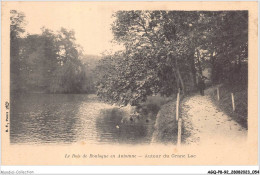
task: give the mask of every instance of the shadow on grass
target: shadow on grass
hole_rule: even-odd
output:
[[[229,116],[243,127],[247,129],[248,129],[248,88],[245,86],[233,86],[225,84],[223,86],[219,87],[219,93],[220,99],[218,102],[217,97],[217,90],[210,94],[213,102],[222,110],[229,115]],[[231,93],[235,94],[234,95],[235,106],[235,110],[234,112],[232,106]]]

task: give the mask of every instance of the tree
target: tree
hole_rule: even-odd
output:
[[[152,51],[154,56],[160,56],[157,58],[152,58],[153,61],[161,59],[158,64],[163,64],[167,59],[167,65],[170,65],[173,70],[173,75],[176,81],[176,89],[181,88],[184,94],[185,93],[187,84],[184,79],[188,76],[192,76],[192,88],[196,87],[196,72],[194,60],[194,56],[196,43],[202,31],[198,30],[199,25],[198,21],[199,17],[199,12],[167,11],[120,11],[115,14],[117,18],[112,28],[117,41],[122,43],[126,46],[126,50],[131,50],[128,52],[135,52],[136,48],[150,49],[149,52]]]
[[[129,101],[133,99],[137,100],[144,100],[146,96],[158,93],[166,95],[170,95],[174,93],[181,87],[182,91],[185,92],[185,85],[184,74],[186,74],[187,66],[192,66],[184,64],[191,54],[185,52],[189,49],[185,44],[189,42],[185,33],[181,33],[180,27],[183,27],[181,20],[179,19],[172,20],[173,14],[163,11],[120,11],[115,14],[116,19],[112,28],[115,38],[115,40],[125,45],[126,50],[121,59],[122,62],[120,68],[125,68],[121,71],[123,76],[119,80],[125,80],[126,83],[130,82],[130,86],[124,86],[125,90],[120,92],[120,94],[128,94],[128,96],[132,96]],[[187,21],[185,30],[189,30],[189,24]],[[176,16],[180,17],[183,13],[179,12]],[[193,79],[196,73],[192,72]],[[195,66],[193,62],[193,72]],[[117,88],[112,88],[115,92]],[[189,14],[190,18],[193,14]],[[134,98],[135,97],[140,97],[138,99]],[[186,19],[192,21],[192,19]]]
[[[85,74],[84,67],[80,60],[80,55],[78,49],[79,46],[75,43],[75,32],[73,31],[69,31],[64,28],[61,28],[61,29],[56,37],[56,42],[58,49],[58,53],[57,57],[58,65],[55,70],[53,75],[54,75],[53,79],[51,84],[50,91],[56,93],[72,93],[70,92],[77,93],[84,92],[85,90],[83,88],[86,77]]]
[[[158,93],[168,95],[175,93],[179,87],[184,94],[197,88],[197,75],[202,75],[205,68],[212,64],[213,76],[224,77],[229,76],[233,65],[234,60],[240,59],[246,56],[247,50],[247,23],[241,23],[241,19],[247,20],[245,12],[225,12],[181,11],[119,11],[114,14],[115,20],[112,26],[112,30],[114,35],[114,39],[125,46],[125,51],[118,57],[116,62],[110,65],[114,70],[110,76],[108,82],[103,82],[108,79],[103,76],[100,82],[104,84],[98,87],[101,92],[101,96],[105,97],[114,101],[122,101],[120,95],[127,102],[144,100],[149,95]],[[111,55],[112,61],[117,56]],[[115,94],[115,98],[110,96],[110,94]],[[237,36],[242,34],[242,39]],[[221,74],[225,74],[225,76],[218,76]]]
[[[11,85],[13,90],[27,92],[37,92],[60,93],[76,93],[89,92],[86,88],[86,82],[85,68],[80,59],[81,57],[80,47],[75,42],[74,32],[62,28],[57,34],[50,30],[42,27],[42,34],[38,34],[28,35],[22,38],[19,36],[19,32],[25,30],[22,30],[20,22],[20,17],[13,17],[12,19],[16,21],[11,24],[16,25],[11,31],[12,36],[11,43],[12,46],[20,46],[11,48]]]
[[[204,12],[200,18],[208,25],[205,25],[206,29],[205,34],[204,32],[205,38],[203,44],[200,45],[203,49],[208,51],[208,56],[210,59],[212,70],[212,79],[213,83],[220,83],[226,81],[232,82],[236,82],[242,80],[238,77],[233,76],[236,75],[240,75],[242,62],[246,63],[247,67],[248,39],[248,11],[224,11],[220,12]],[[247,79],[247,74],[243,77]]]
[[[20,68],[21,62],[21,61],[19,57],[19,52],[21,35],[23,34],[25,30],[24,31],[25,21],[24,22],[25,15],[21,12],[19,12],[15,10],[11,10],[10,13],[11,13],[10,20],[10,68],[10,75],[11,83],[10,88],[13,92],[13,90],[17,90],[19,86],[22,82],[20,77],[21,66]]]

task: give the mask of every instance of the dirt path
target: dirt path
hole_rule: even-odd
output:
[[[232,142],[244,143],[247,137],[247,130],[242,127],[223,112],[218,109],[212,102],[208,94],[214,89],[209,89],[205,91],[205,97],[198,94],[193,96],[188,99],[184,100],[181,110],[182,112],[183,123],[185,128],[185,133],[183,139],[184,144],[194,145],[208,144],[212,144],[219,145],[228,144]]]

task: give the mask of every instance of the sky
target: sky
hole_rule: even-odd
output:
[[[108,8],[100,7],[82,3],[80,4],[61,4],[55,5],[55,3],[46,4],[35,4],[31,6],[27,4],[20,4],[22,5],[16,6],[16,10],[24,12],[27,24],[25,28],[27,33],[34,34],[40,34],[43,26],[54,31],[56,31],[63,27],[67,29],[71,29],[75,31],[76,42],[82,46],[85,54],[94,55],[101,55],[103,52],[108,51],[112,52],[123,49],[121,48],[123,47],[111,42],[113,38],[113,35],[111,29],[111,25],[114,19],[112,17],[113,11]]]

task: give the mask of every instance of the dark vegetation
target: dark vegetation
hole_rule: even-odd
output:
[[[235,72],[231,77],[237,81],[227,81],[223,82],[219,89],[219,93],[220,99],[218,102],[217,97],[217,92],[215,91],[211,96],[214,102],[220,109],[224,111],[242,126],[246,128],[248,128],[248,67],[247,63],[242,63],[240,66],[240,70],[239,72]],[[232,108],[231,93],[235,94],[234,95],[235,106],[235,110],[234,112]]]
[[[202,75],[204,70],[209,69],[211,74],[207,76],[212,85],[227,82],[235,83],[240,81],[235,75],[245,73],[241,69],[243,63],[247,68],[248,54],[248,11],[242,11],[168,11],[119,11],[114,14],[115,21],[112,25],[112,31],[114,35],[114,41],[122,44],[126,48],[114,54],[104,56],[98,63],[95,57],[88,59],[81,48],[76,42],[74,31],[69,31],[63,28],[56,32],[43,28],[41,34],[25,34],[25,15],[15,10],[11,10],[11,30],[10,34],[11,40],[11,90],[20,91],[60,93],[92,93],[96,91],[98,96],[105,100],[113,103],[137,105],[146,101],[147,97],[157,94],[168,97],[176,93],[179,87],[183,95],[197,90],[198,76]]]
[[[23,36],[24,30],[24,15],[12,9],[11,14],[11,90],[17,92],[80,93],[91,93],[96,92],[99,97],[105,101],[111,103],[136,106],[139,113],[144,116],[153,118],[157,115],[156,126],[158,131],[157,136],[163,140],[173,137],[172,133],[176,132],[176,123],[173,119],[175,114],[175,106],[174,102],[164,105],[166,101],[152,100],[151,96],[157,96],[174,98],[179,88],[183,96],[190,94],[198,90],[198,77],[207,76],[210,85],[225,84],[220,92],[222,96],[220,104],[229,105],[227,99],[230,95],[225,96],[232,90],[235,94],[237,109],[236,115],[242,115],[236,118],[247,118],[246,97],[248,57],[248,11],[119,11],[114,14],[115,21],[112,25],[112,30],[114,37],[114,41],[123,45],[125,49],[110,55],[105,55],[98,62],[94,59],[88,59],[82,53],[81,47],[76,44],[74,33],[63,28],[57,32],[42,28],[42,34]],[[206,70],[210,70],[208,74],[202,73]],[[246,100],[237,102],[237,98]],[[157,112],[162,108],[158,116]]]
[[[214,102],[219,108],[225,112],[230,116],[242,126],[247,129],[248,129],[248,88],[244,86],[243,87],[237,86],[230,86],[229,84],[225,84],[219,88],[220,94],[220,99],[218,102],[216,92],[216,90],[211,96]],[[235,94],[234,95],[235,106],[235,110],[234,112],[232,108],[231,93]]]
[[[114,39],[125,46],[125,50],[116,53],[105,57],[100,61],[97,67],[98,72],[97,91],[97,95],[106,101],[120,104],[138,106],[147,100],[147,97],[158,94],[164,97],[173,97],[177,92],[179,88],[183,96],[192,94],[198,90],[198,77],[207,76],[207,86],[222,84],[233,88],[238,87],[247,87],[248,55],[248,11],[213,11],[209,12],[205,11],[119,11],[114,14],[115,20],[112,26],[112,30],[114,34]],[[175,140],[176,135],[175,106],[175,102],[173,101],[161,108],[153,107],[155,114],[160,110],[157,116],[155,127],[155,137],[159,140],[165,142]],[[244,118],[247,118],[247,106],[244,105],[243,112]],[[244,97],[248,93],[243,91]],[[240,107],[240,101],[236,104]],[[238,97],[239,93],[234,96]]]
[[[11,48],[10,52],[11,60],[11,70],[10,74],[11,78],[11,92],[23,92],[30,93],[34,92],[43,93],[95,93],[94,82],[93,67],[91,67],[95,62],[91,56],[89,61],[87,56],[83,55],[81,47],[76,44],[75,33],[63,28],[56,32],[50,30],[43,27],[41,34],[25,34],[24,25],[25,27],[25,15],[15,10],[11,10],[11,25],[10,40]]]
[[[206,76],[209,80],[210,84],[218,84],[228,82],[240,82],[235,75],[243,73],[241,64],[247,65],[248,57],[247,53],[248,41],[248,11],[219,11],[215,12],[197,11],[119,11],[114,14],[115,20],[112,26],[115,40],[125,46],[125,50],[116,53],[105,57],[100,61],[97,67],[98,80],[97,83],[97,95],[103,99],[113,103],[137,105],[142,102],[146,101],[147,97],[156,94],[168,97],[176,93],[180,87],[182,94],[189,94],[197,90],[198,80],[198,76]],[[208,75],[202,74],[206,70],[210,70]]]
[[[162,106],[167,103],[171,101],[173,97],[168,97],[168,98],[158,95],[156,96],[149,96],[145,102],[140,103],[137,107],[137,112],[142,116],[146,117],[150,119],[155,120],[158,113]]]

